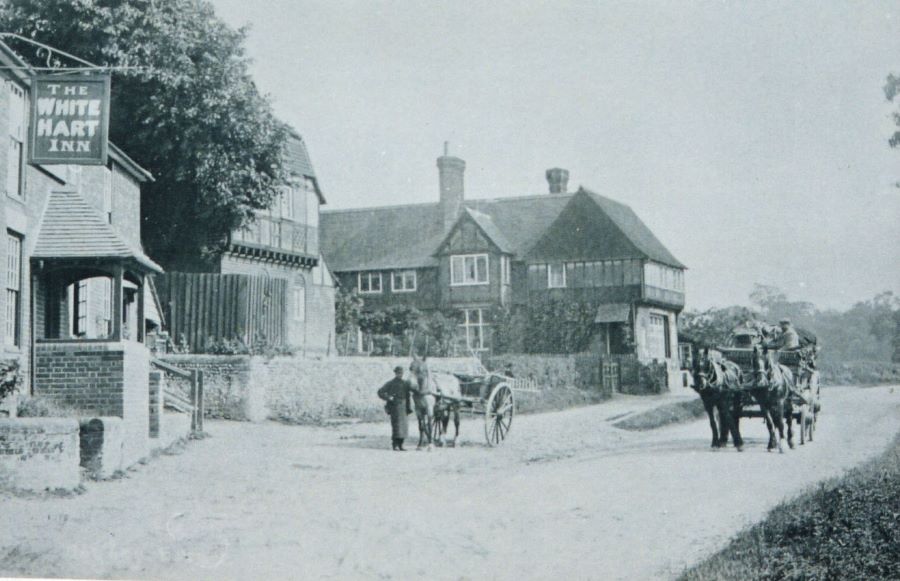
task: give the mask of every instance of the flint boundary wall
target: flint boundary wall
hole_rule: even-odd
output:
[[[208,417],[245,421],[281,420],[302,423],[314,423],[337,418],[384,418],[383,405],[376,395],[377,388],[393,377],[393,368],[398,365],[408,369],[409,357],[343,357],[319,359],[296,357],[225,356],[209,355],[166,355],[162,360],[187,370],[202,370],[204,374],[204,405]],[[515,356],[511,360],[516,377],[533,377],[541,389],[559,390],[575,388],[600,390],[578,356]],[[429,358],[431,370],[452,373],[477,374],[476,364],[471,358]],[[502,372],[503,366],[497,367],[498,361],[491,361],[492,368]]]

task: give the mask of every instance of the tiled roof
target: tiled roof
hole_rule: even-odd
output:
[[[485,233],[497,246],[503,252],[511,253],[514,252],[513,247],[506,237],[495,224],[490,216],[476,210],[466,207],[465,210]]]
[[[142,249],[123,239],[107,221],[75,191],[53,191],[50,195],[46,210],[43,215],[34,251],[31,257],[44,260],[62,259],[132,259],[149,271],[163,272],[162,268],[143,253]]]
[[[316,192],[319,197],[322,204],[326,203],[313,168],[304,140],[299,134],[291,129],[285,151],[285,167],[289,173],[295,176],[302,176],[311,178],[315,184]]]
[[[347,210],[323,211],[321,215],[320,236],[323,254],[335,272],[435,266],[433,254],[445,237],[439,203],[423,204]],[[605,237],[614,241],[627,255],[618,254],[615,258],[647,258],[677,267],[683,267],[639,219],[629,207],[586,190],[580,190],[575,194],[550,194],[481,200],[463,200],[466,211],[503,251],[512,253],[519,259],[527,259],[566,207],[577,197],[581,200],[591,200],[612,226]],[[595,255],[597,259],[607,258],[601,252]]]

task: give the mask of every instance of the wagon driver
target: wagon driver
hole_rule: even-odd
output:
[[[776,348],[784,350],[795,350],[800,348],[799,335],[792,325],[790,320],[785,318],[780,321],[779,324],[781,328],[781,335],[775,340],[767,344],[771,348]]]
[[[377,392],[378,397],[386,402],[385,411],[390,415],[392,432],[392,448],[396,451],[405,451],[402,445],[408,433],[408,420],[407,415],[412,412],[409,400],[411,389],[409,381],[403,379],[404,369],[401,365],[394,368],[395,377],[383,385]]]

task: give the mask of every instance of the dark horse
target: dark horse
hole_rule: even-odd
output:
[[[794,377],[792,372],[788,367],[776,363],[773,352],[766,347],[761,350],[758,346],[754,346],[752,360],[753,380],[751,393],[759,405],[770,436],[767,449],[771,451],[777,448],[783,454],[784,424],[784,419],[787,418],[787,430],[789,447],[794,449],[792,426],[793,412],[790,394],[794,387]]]
[[[698,392],[709,418],[712,435],[712,448],[726,447],[729,433],[737,450],[742,452],[743,442],[740,433],[739,424],[743,395],[742,391],[743,375],[739,366],[731,361],[714,361],[709,355],[709,350],[705,349],[695,360],[693,373],[694,377],[693,389]]]

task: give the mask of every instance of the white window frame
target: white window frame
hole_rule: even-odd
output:
[[[27,119],[27,98],[25,89],[16,83],[9,81],[8,85],[9,113],[8,111],[9,137],[7,159],[7,182],[5,186],[7,195],[16,199],[23,199],[23,183],[25,148],[25,134]]]
[[[450,258],[450,286],[465,286],[490,285],[490,262],[488,253],[481,253],[479,254],[472,254],[452,255]],[[468,280],[466,265],[468,260],[471,260],[474,267],[475,276],[473,280]],[[484,270],[485,276],[484,280],[478,280],[478,262],[483,259],[484,263]],[[461,276],[457,277],[455,273],[460,273]]]
[[[567,288],[566,271],[566,263],[547,263],[547,288]],[[554,284],[553,278],[554,266],[561,270],[561,284]]]
[[[22,292],[21,281],[23,237],[7,229],[7,261],[6,284],[6,316],[4,338],[4,342],[7,346],[19,347],[21,342],[21,328],[20,324],[22,305]]]
[[[463,315],[463,321],[460,326],[465,337],[466,348],[475,351],[484,351],[489,349],[485,340],[487,333],[487,329],[491,326],[485,322],[484,308],[469,308],[462,309]],[[473,345],[473,337],[476,341],[477,345]]]
[[[383,291],[383,284],[381,272],[377,271],[372,271],[368,272],[358,272],[358,283],[357,287],[360,294],[381,294]],[[372,280],[378,280],[378,290],[372,290]],[[363,276],[368,284],[368,290],[363,290]]]
[[[391,289],[393,293],[415,292],[417,289],[417,272],[414,270],[403,270],[392,272],[391,279]],[[407,283],[411,280],[412,285],[408,287]],[[397,286],[398,278],[400,281],[400,287]]]

